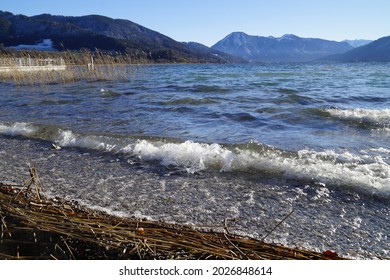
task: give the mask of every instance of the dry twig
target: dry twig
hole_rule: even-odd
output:
[[[18,187],[0,184],[0,211],[2,223],[2,245],[0,251],[0,258],[9,259],[15,258],[24,259],[165,259],[173,258],[178,259],[329,259],[329,257],[319,253],[285,247],[273,244],[268,244],[260,240],[235,235],[228,231],[226,219],[225,226],[226,233],[201,231],[185,226],[168,224],[160,222],[110,216],[105,213],[83,208],[75,203],[58,199],[49,199],[40,190],[41,184],[36,180],[35,188]],[[292,212],[266,235],[264,239],[278,227]],[[31,172],[32,178],[36,178],[36,170]],[[339,258],[336,254],[333,258]]]

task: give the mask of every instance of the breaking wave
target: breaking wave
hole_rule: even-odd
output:
[[[0,133],[15,136],[19,135],[38,138],[54,142],[61,147],[76,147],[114,153],[119,153],[137,157],[142,161],[156,161],[160,164],[169,167],[179,168],[191,173],[203,171],[236,172],[249,172],[262,174],[277,178],[282,178],[315,182],[329,186],[348,187],[370,193],[379,194],[385,196],[390,196],[390,162],[389,153],[383,153],[378,149],[357,154],[346,150],[326,150],[318,151],[311,149],[302,149],[296,152],[286,151],[254,142],[246,144],[236,144],[224,145],[216,143],[200,143],[191,141],[177,142],[167,139],[143,139],[127,137],[122,137],[90,135],[83,135],[67,130],[41,127],[25,123],[16,123],[8,125],[0,124]]]
[[[158,160],[165,165],[184,166],[189,173],[207,169],[217,169],[224,172],[232,171],[259,172],[274,176],[300,180],[308,180],[335,186],[347,186],[361,188],[371,191],[385,192],[390,193],[390,172],[389,165],[384,158],[378,156],[374,158],[370,156],[364,156],[353,154],[347,151],[337,152],[333,150],[317,151],[306,149],[301,150],[296,153],[286,152],[270,147],[265,147],[261,144],[263,152],[257,150],[245,149],[237,147],[230,149],[218,144],[197,143],[189,141],[182,143],[152,143],[143,139],[125,150],[147,160]]]
[[[20,122],[8,125],[0,123],[0,134],[12,136],[30,136],[35,133],[37,128],[30,124],[22,122],[18,123]]]
[[[390,109],[381,109],[383,110],[375,109],[346,109],[331,108],[323,110],[327,113],[333,118],[339,119],[344,121],[353,123],[353,124],[373,129],[386,129],[386,130],[390,128]]]

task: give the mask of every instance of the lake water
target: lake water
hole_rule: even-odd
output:
[[[223,230],[223,220],[229,217],[229,231],[262,239],[287,215],[292,213],[265,241],[319,251],[332,250],[343,256],[360,259],[390,257],[389,239],[390,225],[390,64],[353,64],[189,65],[165,65],[133,66],[131,80],[124,82],[112,81],[80,82],[57,85],[28,86],[0,83],[0,181],[20,183],[28,179],[28,162],[35,164],[48,195],[74,199],[85,205],[117,215],[139,217],[189,225],[203,229]],[[54,150],[51,143],[59,145],[62,149]]]

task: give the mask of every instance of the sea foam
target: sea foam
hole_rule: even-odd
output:
[[[277,178],[283,178],[307,181],[334,186],[350,187],[376,193],[390,195],[390,170],[388,153],[380,153],[374,156],[371,150],[363,151],[357,154],[347,150],[322,150],[304,149],[294,152],[281,150],[261,144],[237,145],[224,145],[216,143],[202,143],[187,141],[179,143],[175,142],[127,138],[119,138],[110,136],[94,135],[82,135],[69,130],[57,129],[53,139],[47,139],[63,147],[76,147],[107,152],[126,154],[137,157],[143,161],[155,161],[164,166],[182,169],[189,173],[204,171],[233,172],[250,172],[261,176],[265,175]],[[38,127],[25,123],[15,123],[10,125],[0,124],[0,133],[10,135],[20,135],[36,137],[39,133]]]
[[[222,172],[237,171],[266,173],[273,176],[302,180],[307,180],[334,186],[342,186],[359,188],[371,192],[382,192],[390,194],[390,168],[386,159],[379,156],[373,157],[355,154],[348,151],[337,151],[331,150],[317,151],[309,149],[303,149],[295,153],[283,152],[273,148],[267,149],[263,152],[239,148],[229,149],[217,144],[209,144],[187,141],[183,143],[153,143],[149,141],[143,140],[127,147],[124,151],[137,155],[144,160],[157,160],[164,165],[171,165],[183,167],[189,172],[194,172],[209,169],[216,169]]]
[[[212,167],[217,167],[222,170],[229,169],[229,166],[234,157],[233,153],[218,144],[211,144],[199,143],[188,141],[179,144],[177,143],[152,143],[145,140],[141,140],[136,143],[133,149],[129,146],[124,150],[130,151],[141,158],[147,160],[159,160],[164,165],[173,165],[186,167],[187,171],[192,173]]]
[[[344,109],[331,108],[323,110],[328,113],[329,113],[331,117],[337,118],[343,120],[355,122],[365,125],[364,124],[375,127],[380,128],[386,129],[390,127],[390,109],[364,109],[360,108],[354,109]]]
[[[115,151],[116,145],[111,137],[97,136],[83,136],[75,133],[69,130],[63,130],[59,129],[58,133],[54,140],[59,146],[68,147],[76,147],[89,149],[109,151]]]
[[[30,124],[23,122],[15,122],[17,123],[9,124],[4,124],[0,123],[0,134],[8,135],[13,136],[29,136],[36,132],[37,128]]]

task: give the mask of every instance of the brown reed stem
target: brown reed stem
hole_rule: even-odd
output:
[[[2,220],[2,233],[8,234],[10,238],[1,238],[0,258],[10,259],[14,258],[25,259],[149,259],[166,259],[170,258],[181,259],[329,259],[320,253],[265,243],[261,240],[240,236],[227,232],[200,231],[186,226],[169,224],[161,222],[141,220],[111,216],[105,213],[81,207],[80,205],[60,199],[49,199],[43,193],[38,197],[35,193],[37,189],[5,185],[0,183],[0,212]],[[293,210],[277,224],[265,238],[291,215]],[[339,258],[336,254],[333,258]],[[227,219],[225,223],[227,229]]]
[[[289,217],[294,211],[294,209],[284,217],[276,226],[261,239],[261,241],[263,241],[273,232]]]

